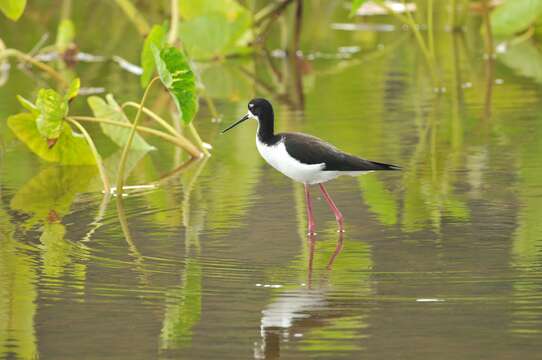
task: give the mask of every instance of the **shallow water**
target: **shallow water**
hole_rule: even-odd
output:
[[[350,21],[339,7],[328,19],[326,34],[304,32],[305,59],[297,63],[280,57],[270,59],[282,76],[275,79],[266,59],[259,57],[199,65],[203,80],[223,119],[214,123],[204,102],[196,122],[205,140],[213,145],[212,157],[172,174],[184,159],[173,147],[148,139],[160,149],[135,161],[129,185],[149,184],[169,173],[157,186],[131,191],[122,199],[102,195],[97,172],[91,168],[60,167],[39,161],[8,131],[5,117],[19,110],[13,95],[20,93],[32,97],[37,87],[29,75],[13,68],[8,83],[0,88],[0,359],[72,359],[78,357],[102,359],[198,358],[221,359],[323,358],[480,359],[537,358],[542,350],[542,226],[542,160],[541,89],[535,81],[516,72],[510,52],[497,59],[490,77],[481,53],[474,50],[480,39],[442,32],[438,34],[438,52],[444,80],[443,90],[434,92],[416,44],[402,32],[332,31],[332,24]],[[323,199],[313,189],[318,236],[307,239],[302,186],[278,174],[261,160],[254,145],[255,124],[247,123],[220,137],[219,130],[245,112],[246,101],[256,95],[269,97],[275,105],[279,130],[311,132],[354,154],[403,166],[403,172],[370,174],[360,178],[339,178],[327,187],[346,217],[346,233],[341,237]],[[110,63],[77,65],[84,86],[103,87],[125,100],[140,95],[137,77]],[[97,41],[87,43],[97,52],[109,51],[136,62],[139,42],[129,45],[114,38],[104,51]],[[45,29],[37,27],[20,40],[30,48]],[[116,17],[114,8],[101,4],[96,11],[104,17]],[[15,39],[16,26],[0,20],[7,30],[6,42]],[[74,103],[75,113],[89,113],[84,97]],[[363,50],[344,60],[344,48],[361,45]],[[104,138],[98,145],[114,157],[116,150]],[[91,35],[81,34],[81,44]]]

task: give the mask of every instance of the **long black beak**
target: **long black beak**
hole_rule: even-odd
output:
[[[243,122],[250,118],[248,114],[242,118],[225,129],[221,131],[224,133],[238,125]]]

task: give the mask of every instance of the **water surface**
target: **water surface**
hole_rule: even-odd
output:
[[[33,97],[39,84],[27,73],[14,68],[6,85],[0,88],[0,359],[72,359],[78,357],[97,359],[172,359],[375,358],[502,359],[539,357],[542,326],[542,225],[542,160],[542,92],[536,81],[516,71],[509,53],[488,66],[479,50],[478,28],[466,35],[438,32],[438,52],[444,80],[443,90],[435,91],[414,41],[402,31],[345,31],[331,25],[350,21],[340,6],[324,19],[307,15],[306,28],[318,22],[325,30],[302,33],[303,59],[256,56],[197,66],[224,121],[214,122],[204,102],[196,122],[204,140],[213,145],[212,157],[173,174],[185,157],[167,144],[148,139],[160,149],[134,161],[129,185],[150,184],[168,174],[157,186],[131,191],[122,200],[101,194],[98,174],[94,168],[62,167],[42,162],[11,134],[4,119],[19,109],[14,94]],[[255,149],[255,124],[248,122],[221,137],[218,130],[245,113],[246,102],[255,95],[270,97],[276,108],[278,130],[311,132],[347,151],[376,160],[400,164],[405,171],[340,178],[327,186],[346,219],[346,234],[337,235],[333,216],[314,188],[318,236],[307,239],[303,189],[264,164]],[[103,87],[125,101],[141,95],[137,77],[108,62],[75,66],[84,86]],[[122,41],[122,31],[132,31],[130,23],[117,22],[109,35],[80,33],[78,38],[88,52],[121,56],[137,63],[140,41]],[[52,19],[19,36],[17,26],[0,19],[4,41],[31,47],[43,33],[55,27]],[[75,6],[75,19],[82,27],[118,17],[115,6],[99,4],[94,17],[84,18],[84,7]],[[98,143],[113,168],[119,153],[104,137]],[[88,115],[85,97],[77,98],[72,111]],[[36,8],[20,21],[31,24]],[[160,94],[154,94],[154,105],[163,102]],[[89,128],[100,139],[99,128]]]

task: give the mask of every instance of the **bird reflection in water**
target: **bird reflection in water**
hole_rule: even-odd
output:
[[[284,291],[279,297],[262,311],[260,330],[261,340],[254,343],[254,359],[279,359],[281,342],[288,342],[292,339],[302,337],[302,333],[298,331],[317,326],[320,322],[318,315],[319,311],[328,307],[328,302],[326,298],[326,287],[322,285],[313,286],[313,263],[316,244],[314,235],[308,235],[309,248],[307,274],[307,283],[296,289]],[[332,271],[334,261],[341,252],[344,244],[343,237],[344,232],[338,232],[338,239],[337,244],[327,263],[326,270]]]

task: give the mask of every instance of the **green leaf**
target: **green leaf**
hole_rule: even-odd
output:
[[[36,116],[39,115],[39,111],[34,103],[19,95],[16,96],[16,97],[19,102],[25,109],[29,111]]]
[[[39,89],[38,96],[36,102],[36,107],[40,113],[37,119],[37,128],[40,134],[47,139],[57,139],[62,131],[63,118],[67,114],[68,108],[67,103],[63,97],[54,90],[50,89]]]
[[[19,113],[8,118],[8,125],[15,135],[30,148],[30,150],[46,161],[52,162],[56,162],[67,165],[94,165],[95,161],[94,157],[84,137],[73,133],[69,125],[63,121],[61,130],[62,129],[55,146],[50,149],[38,130],[37,125],[36,116],[30,113]]]
[[[166,41],[166,30],[164,26],[154,25],[145,40],[144,43],[140,58],[141,66],[143,70],[140,80],[141,85],[144,89],[147,86],[151,79],[155,68],[155,64],[152,51],[152,45],[153,45],[160,49],[165,45]]]
[[[108,94],[106,97],[107,102],[101,98],[96,96],[89,97],[87,101],[96,118],[103,118],[119,122],[130,124],[130,122],[119,105],[115,100],[112,94]],[[102,131],[116,144],[120,147],[125,147],[131,129],[103,123],[100,123]],[[148,152],[155,149],[145,141],[140,135],[136,133],[132,143],[131,149]]]
[[[249,10],[241,5],[236,0],[199,0],[197,1],[179,1],[179,5],[180,13],[184,20],[189,20],[201,16],[209,14],[211,12],[220,12],[226,14],[231,21],[235,21],[237,18],[246,14],[250,14]]]
[[[75,27],[73,23],[70,19],[63,19],[59,24],[57,32],[56,46],[59,53],[64,53],[74,41],[75,35]]]
[[[204,59],[221,56],[226,53],[230,40],[232,30],[225,14],[214,12],[207,15],[194,18],[180,24],[180,32],[185,48],[192,58]]]
[[[189,124],[193,119],[198,109],[198,98],[196,88],[196,79],[185,55],[182,51],[173,47],[166,47],[160,50],[155,46],[151,46],[155,62],[161,81],[168,90],[181,114],[182,119],[185,124]]]
[[[508,0],[496,8],[491,14],[491,23],[493,34],[496,36],[511,36],[528,28],[542,13],[542,0]]]
[[[75,78],[70,84],[69,88],[68,88],[64,97],[64,98],[67,102],[71,100],[77,96],[80,88],[80,80],[79,78]]]
[[[367,0],[353,0],[351,10],[349,16],[354,16],[361,7],[365,2],[366,4]]]
[[[26,4],[26,0],[0,0],[0,10],[9,18],[14,21],[18,20],[22,15],[24,11]]]
[[[251,12],[234,0],[203,0],[199,1],[179,1],[180,13],[184,20],[179,27],[181,40],[191,58],[204,59],[226,55],[232,53],[238,53],[246,51],[248,42],[252,35],[250,31],[252,20]]]
[[[508,48],[506,52],[498,55],[499,61],[512,69],[519,75],[531,78],[540,83],[542,83],[542,54],[534,44],[529,41],[525,41],[518,44],[513,45]]]

